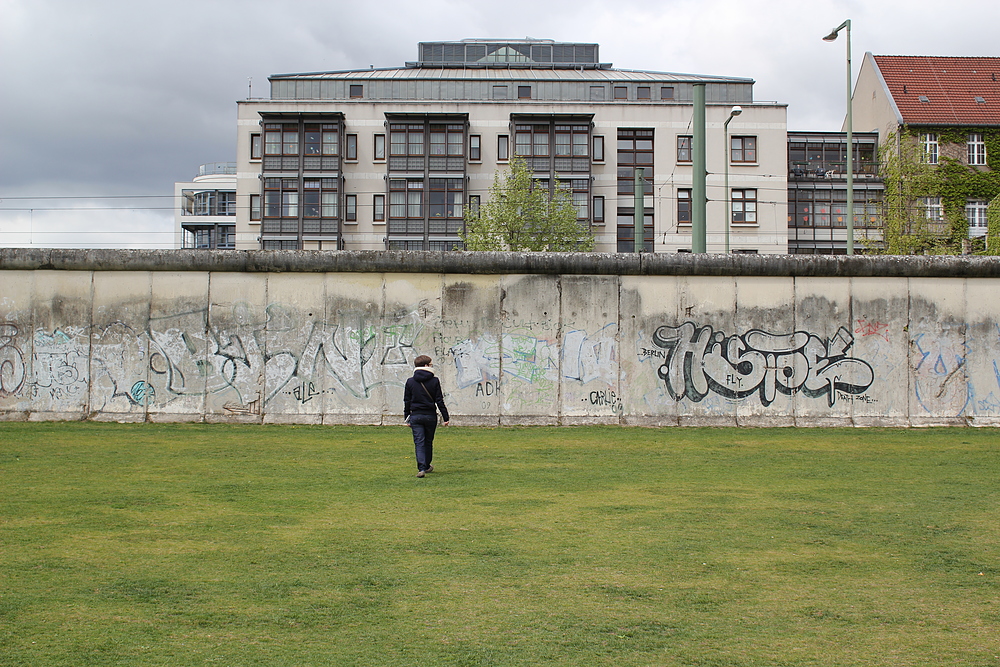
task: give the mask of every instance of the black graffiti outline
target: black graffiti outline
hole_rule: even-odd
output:
[[[660,326],[652,336],[653,344],[666,351],[666,358],[657,373],[672,398],[678,401],[684,398],[700,403],[710,392],[736,401],[758,393],[761,405],[769,406],[779,393],[790,395],[800,392],[811,399],[826,396],[830,408],[836,403],[838,391],[852,395],[864,394],[874,380],[874,370],[866,361],[848,356],[848,352],[855,340],[847,328],[841,326],[834,336],[824,341],[808,331],[798,331],[788,334],[775,334],[755,328],[742,335],[727,336],[710,325],[700,326],[688,320],[679,326]]]

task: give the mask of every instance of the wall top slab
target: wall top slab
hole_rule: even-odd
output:
[[[506,274],[592,275],[750,276],[856,277],[927,277],[1000,278],[1000,257],[970,256],[831,256],[684,254],[640,254],[497,252],[347,251],[247,251],[87,249],[0,248],[0,270],[145,271],[194,271],[272,273],[313,273],[317,272],[378,273],[386,272],[501,275]]]

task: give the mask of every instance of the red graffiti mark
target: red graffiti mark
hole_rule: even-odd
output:
[[[864,319],[857,319],[858,326],[854,331],[864,337],[874,335],[881,337],[888,342],[889,338],[888,332],[889,328],[889,324],[876,321],[868,321]]]

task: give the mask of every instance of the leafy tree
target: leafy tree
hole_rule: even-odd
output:
[[[478,211],[466,211],[466,230],[461,236],[467,250],[494,251],[551,251],[555,252],[590,251],[594,246],[594,237],[588,228],[578,222],[571,195],[556,182],[554,195],[550,198],[548,189],[533,185],[532,173],[523,159],[516,156],[511,157],[509,173],[495,173],[488,200]]]

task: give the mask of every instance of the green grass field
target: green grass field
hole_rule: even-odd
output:
[[[150,665],[305,666],[350,665],[601,665],[628,666],[941,665],[1000,665],[1000,433],[993,429],[839,430],[638,429],[604,428],[442,429],[436,447],[435,472],[418,480],[407,428],[56,423],[0,423],[0,666]]]

